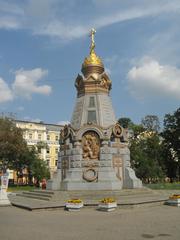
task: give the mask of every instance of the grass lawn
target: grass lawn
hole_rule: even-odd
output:
[[[180,182],[176,182],[172,183],[159,183],[147,184],[143,185],[145,186],[152,189],[165,189],[163,190],[172,189],[179,189],[180,191]]]
[[[25,191],[28,191],[33,190],[36,188],[33,186],[11,186],[9,187],[8,188],[8,192]]]

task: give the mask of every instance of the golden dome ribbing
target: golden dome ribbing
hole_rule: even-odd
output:
[[[101,58],[96,55],[95,51],[91,52],[93,53],[89,53],[91,54],[87,57],[85,59],[82,66],[85,67],[91,65],[98,65],[103,66],[103,64],[101,60]]]

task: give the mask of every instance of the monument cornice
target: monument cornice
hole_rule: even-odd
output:
[[[82,76],[78,74],[78,75],[75,81],[75,86],[77,90],[79,96],[83,95],[87,93],[87,94],[94,93],[104,93],[109,94],[109,92],[111,89],[112,83],[110,79],[106,73],[104,71],[102,74],[98,74],[94,73],[90,74],[89,76],[85,78]]]

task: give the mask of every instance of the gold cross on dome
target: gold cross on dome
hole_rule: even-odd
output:
[[[91,41],[90,52],[91,54],[94,50],[95,46],[95,42],[94,38],[96,31],[93,27],[90,32]]]
[[[95,43],[94,38],[96,31],[93,27],[90,32],[91,41],[91,45],[93,43]]]

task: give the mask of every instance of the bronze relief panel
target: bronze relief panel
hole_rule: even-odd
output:
[[[82,143],[83,155],[83,159],[86,160],[93,160],[98,159],[99,161],[100,145],[100,139],[97,133],[93,131],[89,131],[85,133],[82,138]]]

